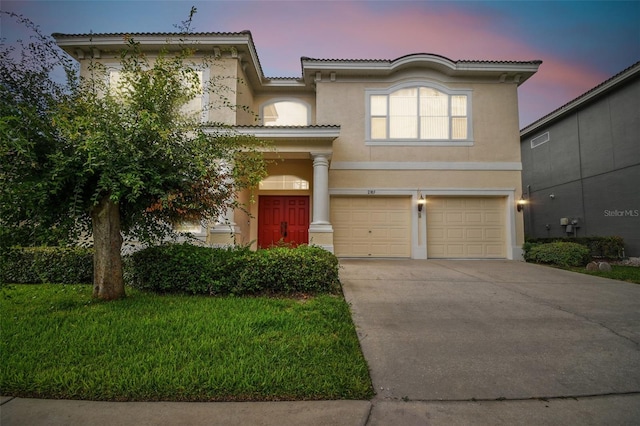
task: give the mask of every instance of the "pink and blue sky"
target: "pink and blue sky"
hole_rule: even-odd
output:
[[[640,60],[640,1],[390,1],[283,0],[241,1],[198,1],[190,0],[154,1],[11,1],[3,0],[0,5],[1,10],[21,13],[39,25],[44,33],[175,32],[175,25],[186,18],[192,4],[198,9],[194,22],[196,32],[226,32],[251,30],[265,75],[269,77],[300,77],[300,57],[335,59],[392,59],[412,53],[435,53],[452,59],[525,61],[539,59],[543,61],[540,71],[519,88],[520,126],[526,126]],[[1,35],[9,41],[19,35],[19,29],[3,18],[0,28]]]

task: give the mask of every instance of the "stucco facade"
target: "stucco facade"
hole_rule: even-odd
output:
[[[524,213],[527,234],[533,237],[620,236],[625,240],[626,256],[640,256],[640,170],[640,61],[521,131],[521,147],[523,166],[523,187],[528,203]]]
[[[434,54],[412,54],[393,60],[342,60],[301,58],[302,76],[298,78],[267,78],[263,74],[250,32],[194,34],[191,38],[200,51],[218,56],[216,64],[203,73],[204,80],[223,75],[235,102],[251,110],[212,110],[207,119],[234,125],[237,131],[272,141],[274,149],[264,154],[276,161],[269,168],[269,179],[252,191],[238,195],[250,214],[237,209],[200,234],[212,245],[239,243],[265,247],[279,241],[318,244],[342,257],[477,258],[520,259],[524,235],[523,215],[515,208],[522,197],[521,154],[519,143],[517,89],[539,68],[541,61],[454,61]],[[122,39],[122,34],[55,35],[58,44],[83,64],[92,55],[109,64]],[[133,34],[134,38],[151,53],[165,44],[168,34]]]

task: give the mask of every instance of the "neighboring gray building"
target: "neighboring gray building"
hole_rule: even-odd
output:
[[[626,256],[640,256],[640,61],[553,112],[521,130],[521,148],[524,207],[525,235],[529,237],[592,236],[619,236],[624,237]]]

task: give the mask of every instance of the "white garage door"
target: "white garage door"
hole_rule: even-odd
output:
[[[459,197],[429,197],[427,201],[427,257],[432,258],[506,258],[505,198]]]
[[[331,221],[334,231],[334,250],[336,255],[342,257],[411,257],[411,199],[407,197],[331,197]]]

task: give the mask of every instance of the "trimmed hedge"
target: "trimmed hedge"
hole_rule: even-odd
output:
[[[322,248],[311,246],[300,246],[296,248],[277,247],[267,250],[251,251],[247,248],[217,249],[182,243],[149,247],[125,257],[125,278],[128,284],[139,289],[161,293],[174,293],[220,295],[292,294],[303,293],[337,293],[340,289],[338,274],[338,258]],[[27,247],[7,249],[0,260],[0,283],[62,283],[66,284],[89,283],[93,282],[93,250],[84,248],[46,247]]]
[[[311,246],[300,246],[296,248],[277,247],[267,250],[250,251],[246,248],[226,249],[217,249],[185,244],[170,244],[152,247],[133,253],[127,260],[127,279],[133,287],[161,293],[180,293],[218,295],[294,294],[299,293],[337,293],[340,288],[338,276],[338,261],[335,256],[322,248]]]
[[[591,257],[594,257],[612,259],[620,259],[624,257],[624,238],[617,236],[597,237],[588,237],[566,238],[561,237],[555,238],[528,238],[527,242],[523,248],[526,252],[530,247],[541,244],[545,244],[555,242],[570,242],[580,244],[589,248]]]
[[[126,278],[129,284],[139,289],[161,293],[220,294],[230,293],[229,288],[230,284],[229,279],[234,273],[233,259],[244,255],[247,249],[216,249],[184,243],[182,244],[168,244],[146,248],[129,255],[125,261]]]
[[[281,293],[285,294],[300,293],[335,293],[340,287],[338,275],[338,261],[335,256],[322,248],[311,246],[300,246],[296,248],[277,247],[250,253],[236,260],[234,280],[232,289],[233,293]]]
[[[93,282],[93,249],[73,247],[15,247],[4,251],[0,263],[0,283],[27,283],[31,284],[46,283],[61,283],[66,284],[89,283]]]
[[[589,249],[583,245],[571,242],[551,242],[551,243],[535,245],[525,252],[525,260],[531,262],[556,265],[566,267],[573,266],[577,267],[586,265],[590,261],[591,257]]]

